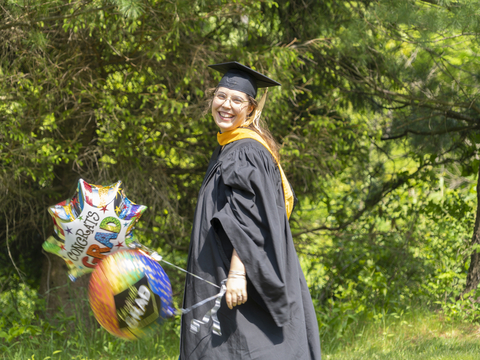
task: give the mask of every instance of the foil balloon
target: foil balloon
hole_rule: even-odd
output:
[[[54,234],[47,239],[43,245],[44,250],[62,257],[68,265],[70,278],[73,282],[80,276],[93,271],[96,265],[108,255],[123,249],[127,249],[129,244],[134,241],[133,232],[135,224],[147,207],[143,205],[137,205],[129,200],[124,194],[121,188],[121,180],[109,186],[104,186],[88,184],[81,178],[78,183],[77,190],[73,197],[53,206],[48,209],[54,223]]]
[[[160,327],[166,318],[173,316],[175,311],[172,307],[172,289],[168,277],[161,266],[152,258],[140,250],[124,250],[108,256],[96,267],[90,279],[89,286],[89,297],[90,305],[95,316],[100,325],[113,335],[128,340],[134,340],[151,334]]]

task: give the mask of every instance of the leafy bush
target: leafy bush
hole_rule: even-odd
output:
[[[368,216],[340,231],[334,232],[323,232],[317,235],[305,234],[298,245],[302,263],[316,308],[321,331],[329,337],[341,338],[350,324],[368,320],[380,322],[390,315],[403,312],[410,307],[428,307],[433,310],[442,310],[449,318],[473,321],[478,320],[478,304],[470,299],[456,300],[464,286],[471,248],[469,242],[474,221],[475,189],[441,189],[422,184],[410,188],[406,186],[392,193]],[[298,215],[304,221],[314,221],[319,217],[326,217],[326,210],[320,206],[307,209],[305,205]]]

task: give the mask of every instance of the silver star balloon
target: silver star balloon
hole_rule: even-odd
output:
[[[133,232],[134,226],[147,207],[143,205],[137,205],[127,198],[121,188],[122,181],[106,186],[88,184],[81,178],[78,183],[77,190],[72,198],[52,206],[48,210],[53,220],[55,233],[46,240],[43,245],[44,249],[63,258],[67,263],[69,270],[69,276],[72,281],[86,273],[92,272],[95,267],[104,257],[122,249],[127,249],[129,244],[134,241]]]

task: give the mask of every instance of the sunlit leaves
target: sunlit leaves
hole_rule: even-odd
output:
[[[114,1],[118,7],[120,12],[126,17],[129,18],[134,19],[138,17],[144,13],[145,11],[146,3],[142,0],[114,0]]]

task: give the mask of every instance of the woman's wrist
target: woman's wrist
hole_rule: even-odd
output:
[[[246,278],[242,276],[232,275],[231,275],[227,278],[230,279],[237,279],[246,281]]]
[[[231,270],[229,272],[228,278],[231,279],[241,279],[246,280],[246,273],[241,271]]]
[[[241,275],[246,276],[246,273],[242,271],[231,270],[230,269],[229,274],[236,275]]]

